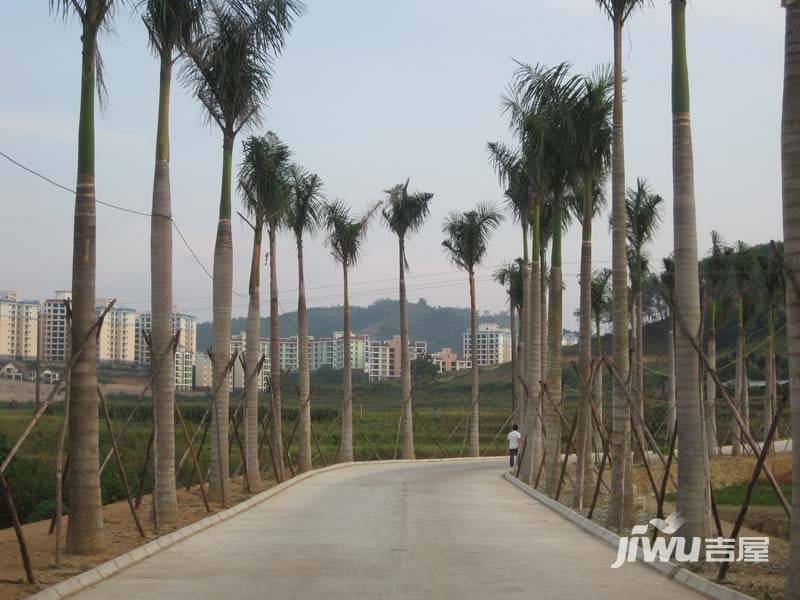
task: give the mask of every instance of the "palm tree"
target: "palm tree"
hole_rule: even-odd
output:
[[[469,416],[469,456],[476,457],[480,456],[479,439],[479,368],[477,350],[477,314],[475,290],[475,267],[481,263],[488,249],[488,243],[492,233],[502,221],[502,215],[490,205],[480,203],[475,209],[464,213],[451,213],[445,220],[442,230],[447,237],[441,244],[450,259],[458,268],[466,271],[468,275],[470,299],[470,342],[472,389]]]
[[[98,34],[111,28],[115,10],[124,0],[50,0],[51,11],[67,20],[74,12],[80,21],[82,49],[80,107],[78,129],[78,157],[73,236],[71,344],[76,349],[87,339],[84,350],[76,361],[69,380],[71,407],[69,418],[69,434],[72,462],[68,475],[68,490],[70,501],[70,515],[67,532],[66,552],[76,554],[87,554],[99,551],[105,547],[101,494],[100,489],[96,343],[95,336],[89,334],[95,319],[96,252],[95,151],[94,110],[96,87],[103,93],[102,71],[98,69]]]
[[[300,0],[239,0],[228,4],[213,3],[207,15],[206,34],[186,50],[192,63],[183,73],[185,80],[195,92],[208,114],[208,119],[219,127],[223,138],[222,179],[217,233],[214,252],[213,281],[214,348],[216,356],[213,366],[215,389],[220,389],[214,404],[213,417],[211,475],[210,491],[224,503],[228,497],[229,461],[227,446],[228,432],[229,391],[227,379],[223,375],[229,353],[232,292],[233,260],[231,225],[231,198],[233,146],[238,133],[245,127],[259,122],[261,109],[269,88],[274,59],[283,49],[287,35],[304,6]]]
[[[576,171],[579,184],[575,186],[575,196],[581,200],[574,203],[582,228],[580,280],[580,306],[578,355],[579,385],[578,412],[576,445],[577,451],[576,476],[572,506],[579,508],[590,502],[593,491],[591,440],[592,421],[591,414],[591,357],[592,317],[591,313],[592,273],[592,222],[605,200],[603,192],[605,179],[610,162],[612,131],[611,118],[613,107],[612,95],[613,79],[611,70],[600,68],[584,81],[584,86],[573,118],[576,136]]]
[[[338,462],[353,462],[352,376],[350,339],[351,335],[348,278],[349,269],[357,264],[366,235],[368,224],[378,205],[372,208],[359,218],[354,218],[346,204],[340,199],[325,205],[324,212],[327,235],[327,244],[334,258],[342,266],[343,282],[343,301],[344,357],[342,403],[342,430]]]
[[[623,377],[627,377],[629,367],[628,352],[628,326],[627,309],[628,305],[625,202],[625,173],[623,115],[623,29],[635,11],[649,4],[649,0],[594,0],[611,21],[613,29],[614,67],[614,98],[612,154],[612,205],[613,335],[613,359],[616,367]],[[626,471],[630,469],[628,465],[630,452],[629,425],[630,416],[624,392],[619,386],[614,386],[611,444],[613,453],[611,495],[607,521],[609,527],[618,529],[630,526],[632,515],[632,494],[627,493],[633,488],[625,482]]]
[[[174,374],[174,354],[163,350],[171,343],[173,332],[172,260],[172,230],[169,162],[170,158],[170,136],[169,121],[170,95],[173,65],[199,33],[204,7],[204,0],[145,0],[142,18],[148,32],[150,48],[160,61],[159,94],[151,225],[151,337],[154,349],[154,357],[164,356],[160,362],[153,361],[153,391],[157,412],[156,416],[158,437],[155,480],[157,488],[153,494],[156,504],[155,509],[160,523],[171,523],[177,519],[177,499],[175,481],[174,390],[172,381]]]
[[[749,288],[755,261],[752,248],[742,241],[738,241],[731,256],[731,268],[736,292],[737,304],[737,329],[735,383],[735,402],[749,431],[749,411],[745,411],[743,382],[746,378],[745,350],[746,344],[745,319],[746,315],[746,294]],[[742,433],[737,423],[734,420],[733,427],[732,454],[737,455],[741,454],[742,438]]]
[[[591,310],[595,326],[595,333],[597,341],[597,356],[600,361],[603,357],[602,333],[601,326],[602,322],[609,320],[611,308],[611,297],[610,282],[612,274],[610,268],[593,271],[591,293]],[[603,427],[603,368],[598,368],[595,374],[593,382],[593,400],[598,418],[597,427]],[[596,427],[595,432],[595,447],[602,448],[602,437]]]
[[[661,210],[665,200],[659,195],[654,193],[645,179],[638,178],[636,188],[627,189],[625,205],[626,219],[626,234],[629,251],[629,258],[631,265],[631,288],[633,299],[633,325],[634,344],[633,387],[641,418],[644,419],[643,385],[644,377],[643,361],[644,357],[643,322],[643,286],[647,272],[647,255],[644,249],[653,239],[662,218]]]
[[[531,451],[523,453],[518,475],[529,484],[533,481],[535,465],[539,464],[542,446],[539,402],[541,358],[540,330],[541,326],[539,304],[539,261],[538,244],[541,203],[537,197],[535,181],[536,165],[534,144],[526,143],[520,124],[524,119],[525,109],[512,86],[503,100],[507,111],[511,114],[511,126],[522,139],[522,150],[513,150],[500,143],[488,143],[490,158],[505,188],[506,206],[522,229],[523,253],[520,266],[522,291],[522,302],[520,322],[521,338],[520,365],[518,381],[523,387],[521,417],[523,433]],[[530,254],[528,233],[531,229],[533,233],[532,248]]]
[[[701,325],[700,293],[694,193],[694,174],[690,117],[689,84],[686,44],[686,0],[672,0],[672,72],[674,232],[675,281],[674,296],[680,322],[676,343],[676,400],[681,466],[678,473],[676,509],[687,521],[681,530],[683,536],[705,538],[709,534],[711,509],[709,468],[703,409],[700,401],[699,358],[690,336],[695,336]]]
[[[522,307],[522,284],[521,259],[517,259],[513,262],[505,263],[494,271],[493,277],[496,282],[504,287],[509,299],[509,312],[511,335],[512,357],[512,417],[515,423],[521,422],[521,409],[520,402],[521,394],[519,357],[518,352],[517,317]]]
[[[774,256],[767,257],[760,254],[758,258],[762,280],[766,306],[768,311],[767,320],[767,344],[765,360],[764,426],[764,436],[768,432],[776,410],[777,394],[777,386],[775,348],[775,315],[780,303],[780,299],[784,292],[783,272],[780,264]]]
[[[415,459],[413,429],[413,407],[411,381],[411,370],[409,356],[409,334],[405,272],[408,268],[405,248],[406,236],[419,230],[430,212],[429,203],[433,197],[433,193],[421,192],[409,192],[408,188],[410,180],[406,179],[405,183],[401,183],[386,191],[387,199],[382,214],[385,223],[398,238],[399,248],[399,282],[401,366],[401,387],[402,391],[401,404],[403,431],[403,440],[402,459]]]
[[[313,234],[320,223],[322,195],[322,182],[318,175],[310,173],[295,165],[291,172],[291,182],[292,192],[286,216],[287,227],[292,230],[296,242],[298,265],[298,344],[299,440],[299,471],[303,472],[312,469],[311,458],[310,368],[309,363],[308,320],[305,292],[303,249],[303,234]]]
[[[270,276],[270,357],[271,425],[272,450],[275,457],[276,478],[281,482],[285,479],[283,458],[284,452],[282,429],[281,377],[279,343],[279,306],[277,282],[277,257],[276,238],[279,228],[283,226],[288,208],[290,192],[291,151],[272,131],[263,136],[253,136],[244,141],[243,148],[243,161],[240,167],[240,186],[249,190],[256,199],[268,232]],[[248,360],[258,360],[257,353],[250,352]],[[252,418],[258,418],[255,411]],[[258,446],[254,437],[252,442]],[[257,412],[257,403],[253,406]]]
[[[730,265],[730,259],[733,249],[728,245],[717,231],[711,231],[712,246],[706,261],[706,268],[703,274],[706,296],[709,300],[710,310],[708,336],[708,361],[711,368],[716,370],[716,335],[718,318],[720,314],[720,300],[719,295]],[[717,432],[716,413],[716,385],[713,378],[709,372],[706,383],[706,417],[707,445],[710,457],[717,454],[719,444]]]
[[[797,134],[800,130],[800,3],[796,0],[782,0],[786,11],[784,75],[781,142],[784,251],[784,262],[787,269],[794,273],[800,272],[800,139]],[[786,287],[787,354],[789,361],[789,371],[793,449],[793,465],[800,465],[800,394],[796,388],[800,378],[800,297],[793,284]],[[800,468],[794,468],[792,482],[792,515],[790,527],[790,546],[788,568],[784,591],[785,600],[800,600]]]

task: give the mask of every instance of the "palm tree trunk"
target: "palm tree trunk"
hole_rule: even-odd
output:
[[[674,0],[672,4],[673,76],[673,142],[675,301],[686,332],[699,331],[701,318],[694,188],[693,156],[689,104],[689,90],[685,32],[686,0]],[[691,340],[680,330],[676,344],[676,360],[677,418],[680,425],[678,432],[681,466],[678,472],[677,511],[687,519],[682,536],[706,538],[710,532],[710,482],[702,404],[700,402],[699,359]]]
[[[675,342],[674,316],[671,309],[668,318],[667,349],[669,364],[669,376],[667,390],[667,400],[669,415],[668,421],[669,425],[668,434],[670,438],[675,426],[677,413],[676,406],[676,365]]]
[[[561,450],[561,430],[559,418],[556,408],[562,409],[562,376],[561,353],[562,329],[562,291],[561,258],[562,199],[559,193],[554,196],[552,252],[550,275],[549,305],[548,366],[547,388],[549,397],[545,405],[546,430],[548,434],[546,448],[547,454],[545,488],[548,494],[554,494],[557,484]]]
[[[68,495],[71,504],[67,532],[66,553],[89,554],[102,550],[105,545],[99,471],[99,447],[96,336],[90,335],[80,358],[75,362],[70,379],[70,398],[69,431],[71,466],[68,475]],[[78,134],[78,160],[74,223],[72,271],[72,310],[71,347],[76,350],[87,337],[95,318],[96,244],[96,216],[94,162],[94,122],[96,34],[84,30],[83,38],[79,125]]]
[[[403,442],[402,459],[414,459],[413,414],[411,373],[409,355],[409,331],[407,309],[407,299],[405,277],[405,258],[404,239],[399,237],[399,268],[400,323],[401,345],[400,353],[402,401],[401,408],[403,412]]]
[[[219,390],[214,404],[213,419],[210,484],[209,488],[211,498],[224,503],[230,498],[229,487],[228,419],[229,411],[229,381],[227,376],[223,377],[230,354],[230,333],[233,273],[233,254],[231,228],[231,198],[233,135],[225,133],[223,145],[223,168],[219,218],[214,253],[213,276],[213,308],[214,348],[213,381],[214,388]]]
[[[579,509],[586,503],[591,502],[593,487],[591,452],[591,344],[592,328],[591,307],[592,259],[592,177],[586,177],[583,186],[584,190],[583,207],[581,257],[580,270],[580,294],[578,360],[579,383],[577,414],[578,414],[575,444],[577,449],[575,486],[572,501],[572,506]]]
[[[737,327],[736,349],[735,370],[735,396],[734,401],[737,409],[741,412],[742,408],[743,346],[743,317],[742,310],[743,300],[741,292],[738,298]],[[732,424],[732,455],[739,455],[742,453],[741,440],[741,430],[735,419]]]
[[[518,365],[516,321],[516,313],[513,298],[510,298],[509,317],[510,323],[511,337],[512,355],[511,359],[512,365],[512,419],[514,423],[520,422],[519,400],[520,396],[520,388],[518,380]]]
[[[542,256],[539,249],[541,234],[541,200],[534,196],[533,201],[533,235],[531,247],[532,257],[531,261],[530,290],[530,311],[531,315],[530,324],[528,364],[528,377],[530,381],[530,420],[529,437],[532,441],[529,482],[532,483],[539,465],[542,459],[543,447],[541,415],[541,381],[546,380],[541,376],[542,368],[542,356],[543,350],[541,332],[543,325],[541,307],[542,298],[541,293],[541,260]]]
[[[169,111],[172,63],[170,55],[161,55],[158,116],[151,224],[151,299],[152,339],[154,355],[151,359],[153,371],[153,391],[157,412],[158,450],[155,457],[157,472],[156,481],[158,488],[154,495],[157,504],[158,522],[167,524],[177,521],[177,501],[175,477],[174,402],[174,352],[164,353],[164,349],[172,343],[173,332],[172,269],[172,233],[169,158]],[[155,358],[163,355],[163,359],[159,362]]]
[[[593,401],[598,419],[598,422],[594,424],[594,446],[598,452],[603,449],[602,437],[598,427],[604,427],[603,422],[603,366],[596,369],[593,381]],[[596,317],[597,356],[598,361],[603,358],[602,339],[600,319]]]
[[[784,261],[788,271],[795,274],[800,273],[800,3],[796,0],[785,0],[786,16],[784,81],[781,142],[784,251]],[[790,525],[790,549],[784,593],[785,600],[800,600],[800,467],[800,409],[800,296],[791,281],[787,283],[786,293],[787,353],[788,358],[791,406],[792,448],[794,468],[792,478],[792,515]]]
[[[716,385],[709,371],[706,380],[706,418],[707,448],[710,456],[716,456],[718,453],[718,444],[716,414]],[[708,343],[708,358],[709,364],[712,369],[716,369],[716,301],[712,299],[711,310],[711,322],[709,330]]]
[[[546,244],[540,243],[539,253],[540,265],[539,313],[540,332],[539,339],[541,356],[540,363],[540,381],[546,381],[548,369],[548,346],[547,342],[549,338],[548,297],[548,273],[546,261]]]
[[[746,433],[752,433],[750,422],[749,389],[749,379],[747,369],[748,369],[747,348],[746,335],[742,341],[742,354],[743,358],[742,363],[741,403],[741,412],[745,428]],[[744,433],[742,433],[741,440],[742,445],[746,448],[746,438]]]
[[[339,462],[353,462],[353,426],[352,403],[352,380],[350,335],[350,311],[349,302],[348,271],[347,266],[343,262],[343,278],[344,300],[343,308],[344,348],[343,382],[342,395],[342,430],[340,448]]]
[[[310,386],[309,348],[308,333],[308,320],[305,291],[303,245],[302,238],[297,238],[298,275],[298,363],[299,379],[298,383],[299,395],[299,453],[298,466],[300,473],[312,469]]]
[[[471,367],[471,397],[469,423],[469,457],[480,457],[479,430],[479,368],[478,361],[473,359]],[[470,271],[469,276],[470,309],[471,353],[473,357],[477,357],[477,311],[476,306],[474,272]]]
[[[249,301],[246,330],[246,348],[245,357],[248,382],[245,388],[245,444],[247,487],[251,492],[261,491],[261,484],[258,445],[259,407],[258,377],[252,376],[256,369],[260,360],[260,262],[263,224],[261,220],[257,217],[254,232],[249,283]]]
[[[623,111],[622,23],[618,18],[614,23],[614,97],[612,153],[612,282],[613,304],[613,359],[615,367],[624,379],[628,375],[628,340],[627,255],[625,197],[625,181]],[[612,455],[611,494],[606,526],[617,530],[628,525],[630,520],[630,506],[625,489],[626,463],[630,463],[629,428],[630,413],[627,404],[624,390],[615,381],[613,390],[611,447]]]
[[[274,454],[278,481],[283,481],[286,477],[284,465],[284,447],[282,431],[282,399],[280,357],[279,345],[280,341],[279,326],[279,305],[277,275],[277,249],[276,245],[277,223],[271,221],[268,226],[269,246],[270,281],[270,378],[272,413],[273,417],[271,425],[272,449]]]
[[[530,449],[533,444],[533,440],[532,405],[534,401],[531,392],[532,377],[530,357],[531,339],[531,273],[529,260],[527,223],[523,220],[522,230],[523,238],[523,258],[521,270],[523,305],[520,321],[521,329],[521,351],[519,356],[520,366],[519,370],[523,389],[522,410],[522,429],[525,445]],[[525,483],[530,483],[533,469],[534,459],[531,452],[523,452],[518,475]],[[469,352],[473,352],[472,347]]]
[[[637,276],[638,280],[637,287],[637,295],[635,311],[636,335],[635,358],[636,389],[637,407],[639,411],[642,423],[644,420],[644,347],[643,324],[643,293],[642,289],[643,285],[641,269],[641,261],[639,261],[639,272]],[[643,432],[641,438],[644,439]]]

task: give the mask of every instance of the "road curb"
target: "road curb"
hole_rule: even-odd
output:
[[[465,462],[496,460],[504,457],[495,456],[491,457],[469,457],[434,459],[422,459],[380,460],[340,463],[305,472],[260,493],[223,511],[215,513],[163,536],[154,539],[145,544],[107,561],[91,569],[53,585],[29,597],[29,600],[58,600],[75,594],[130,567],[147,558],[217,524],[225,521],[263,502],[300,482],[317,475],[342,468],[386,464]]]
[[[753,597],[713,582],[698,575],[672,562],[643,562],[642,548],[637,548],[637,560],[646,566],[657,571],[667,578],[675,581],[709,598],[716,600],[754,600]],[[616,548],[619,546],[619,536],[601,526],[519,480],[509,473],[504,473],[503,477],[522,491],[540,502],[561,516],[597,538]]]

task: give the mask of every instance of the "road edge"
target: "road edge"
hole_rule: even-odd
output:
[[[344,468],[380,464],[427,463],[450,462],[465,462],[489,460],[496,460],[503,457],[493,456],[491,457],[470,457],[404,460],[379,460],[339,463],[316,469],[297,475],[240,503],[162,536],[77,575],[57,583],[29,596],[29,600],[57,600],[71,596],[101,581],[105,580],[153,555],[235,516],[261,503],[295,485],[311,477],[327,472]]]
[[[637,548],[637,562],[657,571],[665,577],[678,583],[714,600],[756,600],[750,596],[735,590],[718,584],[702,577],[672,562],[643,562],[642,548]],[[619,547],[620,536],[592,521],[521,481],[509,473],[504,473],[502,477],[519,489],[580,528],[615,548]]]

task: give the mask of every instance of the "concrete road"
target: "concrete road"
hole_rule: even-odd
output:
[[[700,598],[642,565],[630,564],[612,571],[616,550],[583,532],[501,478],[505,461],[489,461],[352,466],[312,477],[240,515],[196,535],[78,594],[80,600],[151,599],[177,598],[231,600],[244,598],[321,600],[451,598],[459,600],[486,599],[615,599],[642,595],[650,600]]]

